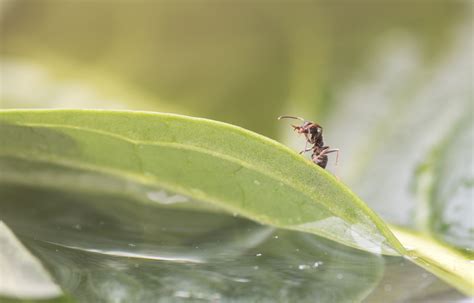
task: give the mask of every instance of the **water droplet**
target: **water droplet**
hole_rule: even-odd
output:
[[[75,226],[74,224],[74,228],[78,230],[82,230],[82,226],[80,224],[76,224]]]
[[[389,284],[385,284],[384,286],[384,290],[388,292],[390,292],[392,290],[392,286]]]
[[[174,294],[175,297],[184,298],[190,298],[191,296],[191,294],[187,291],[177,290],[179,291],[175,291]]]
[[[275,237],[274,235],[274,239],[278,239],[279,238],[277,234]]]
[[[313,266],[315,268],[316,268],[323,264],[323,262],[322,261],[318,261],[314,263]]]
[[[300,251],[299,248],[296,248],[295,251],[299,252]]]
[[[336,275],[337,279],[341,280],[342,279],[344,278],[344,275],[340,273]]]
[[[307,265],[299,265],[298,268],[299,270],[303,270],[308,269],[311,267]]]
[[[250,282],[250,280],[245,278],[234,278],[233,280],[240,283],[245,283]]]
[[[254,184],[259,185],[261,184],[258,180],[254,180]]]
[[[210,296],[210,301],[212,302],[216,302],[220,300],[221,299],[221,295],[218,293],[214,294]]]
[[[259,257],[263,255],[261,253],[257,253],[256,256]]]

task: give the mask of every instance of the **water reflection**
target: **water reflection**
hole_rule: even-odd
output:
[[[346,247],[310,234],[269,228],[237,216],[194,209],[176,208],[142,203],[118,196],[56,191],[23,186],[3,184],[0,188],[1,201],[0,206],[1,218],[48,268],[64,290],[83,302],[310,302],[352,302],[366,299],[375,303],[382,294],[398,293],[400,286],[396,278],[388,279],[384,273],[385,263],[391,268],[401,268],[400,273],[412,272],[411,282],[419,280],[421,274],[426,274],[425,283],[419,283],[419,288],[426,291],[436,279],[401,258],[386,258]]]

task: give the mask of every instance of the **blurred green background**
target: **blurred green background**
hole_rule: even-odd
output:
[[[278,127],[274,117],[284,113],[303,115],[308,118],[324,120],[324,114],[336,100],[333,95],[346,88],[348,82],[361,76],[363,68],[372,61],[377,45],[388,42],[397,45],[396,39],[412,39],[424,61],[435,60],[448,45],[454,28],[465,22],[469,2],[449,1],[309,1],[284,2],[257,1],[58,1],[2,1],[1,29],[2,85],[3,107],[125,107],[137,110],[169,111],[211,118],[239,125],[276,138]],[[428,68],[421,63],[420,69]]]
[[[324,125],[327,143],[342,150],[341,161],[336,173],[373,208],[391,222],[421,228],[428,226],[433,215],[437,217],[437,234],[462,247],[473,238],[473,224],[461,219],[472,213],[472,186],[467,188],[459,207],[443,215],[447,200],[429,196],[421,177],[430,167],[427,160],[462,121],[471,121],[469,114],[472,104],[472,1],[466,1],[243,1],[38,1],[0,1],[1,44],[1,86],[0,103],[3,108],[50,107],[127,109],[169,112],[210,118],[238,125],[286,143],[297,149],[303,144],[302,138],[295,137],[287,123],[275,121],[280,114],[299,115]],[[467,140],[466,153],[456,158],[471,161],[472,141]],[[471,181],[472,173],[459,171],[462,175]]]

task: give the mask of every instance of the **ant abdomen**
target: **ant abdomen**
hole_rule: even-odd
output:
[[[328,156],[326,155],[319,155],[315,153],[312,156],[312,158],[313,162],[322,168],[325,169],[327,165],[328,161]]]

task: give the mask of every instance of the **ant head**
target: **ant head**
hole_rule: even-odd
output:
[[[321,135],[322,133],[322,127],[319,125],[315,123],[311,122],[299,117],[291,116],[281,116],[277,118],[279,119],[278,120],[286,118],[293,119],[297,119],[303,121],[303,124],[299,126],[293,125],[292,126],[296,132],[297,131],[300,134],[310,134],[314,136],[317,135]]]

